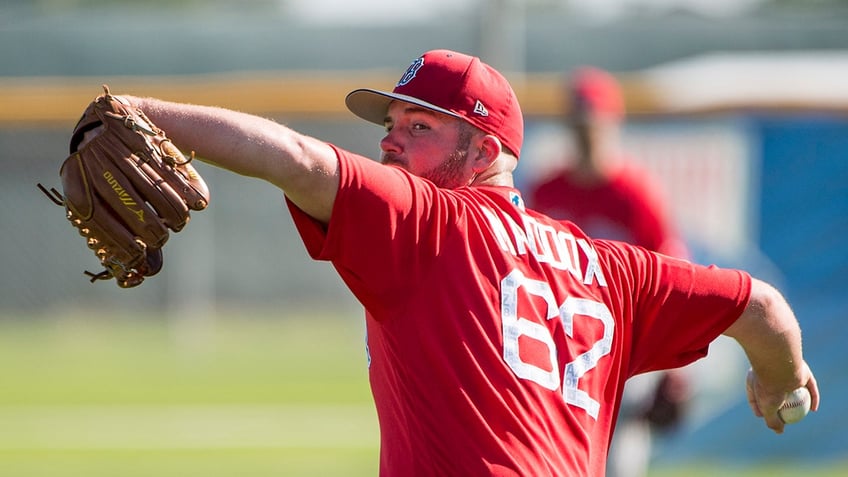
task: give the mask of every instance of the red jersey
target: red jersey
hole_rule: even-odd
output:
[[[603,476],[608,443],[624,381],[635,373],[684,365],[705,355],[709,344],[741,314],[750,293],[750,277],[743,272],[704,267],[617,242],[592,240],[571,223],[555,221],[523,207],[517,190],[506,187],[465,187],[453,190],[441,189],[398,168],[388,166],[338,149],[341,183],[327,228],[289,203],[291,213],[311,257],[330,261],[365,309],[370,382],[381,429],[380,476]]]
[[[648,173],[630,164],[617,169],[606,183],[582,184],[570,170],[559,171],[531,188],[528,198],[532,208],[557,219],[572,221],[577,224],[593,238],[602,238],[628,242],[670,255],[686,258],[688,254],[685,245],[678,235],[665,208],[660,186]]]

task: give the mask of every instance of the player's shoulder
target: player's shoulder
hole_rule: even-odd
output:
[[[653,204],[661,203],[665,198],[665,194],[664,185],[658,176],[651,171],[638,164],[624,164],[616,169],[609,184],[612,189],[616,190],[618,194],[625,195],[633,198],[633,200],[639,200]]]
[[[604,261],[608,267],[623,267],[627,268],[642,267],[652,262],[656,262],[662,258],[653,252],[644,247],[618,240],[600,239],[590,239],[592,246],[603,263]]]
[[[653,172],[641,165],[632,161],[626,161],[615,167],[612,173],[612,177],[616,182],[633,186],[643,184],[653,185],[658,181]]]

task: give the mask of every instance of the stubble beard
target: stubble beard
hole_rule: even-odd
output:
[[[455,151],[448,156],[445,161],[434,168],[420,175],[421,177],[429,180],[439,187],[444,188],[452,189],[467,185],[468,181],[463,175],[463,170],[468,157],[468,150],[471,143],[472,135],[471,128],[464,125],[460,127],[460,132]]]

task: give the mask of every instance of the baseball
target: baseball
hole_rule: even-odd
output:
[[[778,413],[783,422],[787,424],[795,423],[801,420],[808,414],[811,404],[811,397],[807,388],[801,387],[787,394],[786,400],[779,410]]]

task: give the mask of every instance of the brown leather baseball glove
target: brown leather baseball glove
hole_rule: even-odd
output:
[[[209,203],[209,191],[204,181],[190,163],[194,154],[187,158],[174,146],[163,131],[155,126],[143,113],[123,98],[111,94],[107,85],[103,85],[104,93],[89,104],[73,131],[70,142],[70,155],[63,163],[59,171],[63,192],[37,185],[54,202],[66,208],[67,218],[85,239],[105,269],[99,273],[85,272],[93,281],[115,279],[121,288],[138,286],[147,276],[155,275],[163,266],[162,248],[169,237],[169,231],[179,232],[189,222],[190,210],[204,210]]]

